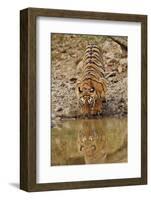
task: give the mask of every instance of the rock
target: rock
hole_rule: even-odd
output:
[[[120,60],[120,65],[124,71],[127,70],[128,61],[127,58],[123,58],[121,59]]]
[[[118,68],[118,72],[121,73],[122,73],[122,68],[121,64]]]
[[[114,57],[120,56],[122,54],[122,50],[120,46],[120,45],[115,42],[111,40],[106,40],[103,44],[103,45],[102,49],[104,53],[106,53],[110,52],[114,54]]]
[[[66,53],[66,49],[63,49],[59,52],[63,53]]]
[[[115,61],[115,57],[113,52],[109,52],[105,54],[106,59],[110,59],[111,62],[111,59],[113,63]]]
[[[62,87],[66,86],[64,85],[66,84],[62,82],[60,85]]]
[[[63,109],[62,108],[58,108],[57,111],[58,112],[62,111]]]
[[[120,102],[124,102],[125,101],[123,97],[120,99]]]
[[[76,83],[77,79],[78,78],[73,78],[75,77],[71,78],[70,77],[70,81],[73,83]]]

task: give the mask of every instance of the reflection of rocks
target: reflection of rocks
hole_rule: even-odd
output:
[[[98,120],[84,120],[68,121],[57,124],[55,126],[52,130],[51,144],[52,146],[51,153],[52,165],[69,165],[86,164],[109,163],[116,163],[127,162],[127,119],[107,118],[103,118]]]
[[[55,35],[55,33],[52,37],[52,78],[51,82],[52,92],[52,109],[53,119],[59,116],[73,116],[77,115],[77,98],[75,94],[75,87],[77,79],[76,75],[78,62],[80,62],[84,52],[85,47],[89,40],[89,36],[69,35],[60,35],[62,34]],[[110,38],[99,36],[101,37],[92,36],[91,40],[95,41],[98,45],[102,47],[104,62],[108,84],[108,89],[106,99],[106,103],[104,103],[104,108],[103,115],[127,115],[127,59],[120,45],[118,44]],[[123,98],[122,102],[119,101]]]

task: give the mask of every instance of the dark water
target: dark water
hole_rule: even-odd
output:
[[[56,123],[54,127],[51,130],[51,166],[62,165],[74,165],[85,164],[116,163],[127,162],[127,119],[125,118],[120,119],[116,118],[101,118],[103,119],[87,120],[82,120],[64,121]]]

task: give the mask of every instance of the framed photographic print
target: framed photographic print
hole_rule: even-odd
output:
[[[147,15],[109,13],[81,11],[28,8],[20,11],[20,101],[20,188],[26,191],[37,191],[101,187],[133,185],[147,184]]]

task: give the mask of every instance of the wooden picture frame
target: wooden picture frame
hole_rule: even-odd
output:
[[[69,189],[92,188],[106,187],[113,186],[117,186],[136,185],[147,184],[147,15],[123,14],[113,13],[93,12],[83,11],[61,10],[48,9],[34,8],[28,8],[20,11],[20,17],[20,189],[31,192],[34,191],[60,190]],[[141,177],[120,179],[100,180],[79,181],[73,182],[69,182],[47,183],[36,183],[36,80],[36,20],[39,16],[51,18],[52,17],[68,18],[73,19],[82,19],[111,21],[130,22],[141,22]]]

